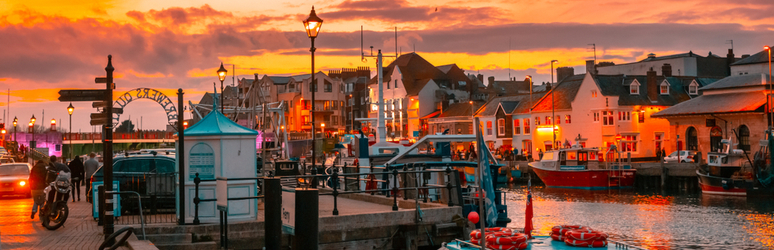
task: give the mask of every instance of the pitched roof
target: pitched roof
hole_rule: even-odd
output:
[[[549,91],[537,102],[533,108],[533,112],[550,111],[553,109],[561,110],[572,109],[571,103],[574,101],[585,75],[584,74],[580,74],[567,77],[560,82],[556,84],[555,88],[554,88]],[[554,98],[551,98],[552,93]],[[553,99],[553,105],[551,101]]]
[[[404,85],[406,88],[407,96],[411,96],[418,95],[418,94],[432,79],[426,78],[428,79],[422,79],[417,81],[413,84],[409,85]]]
[[[421,88],[414,85],[422,85],[423,88],[429,79],[437,80],[448,79],[448,77],[439,69],[434,66],[416,53],[408,53],[400,56],[383,69],[384,73],[383,78],[384,82],[391,82],[391,77],[396,67],[401,71],[403,83],[408,92],[418,93]],[[377,77],[372,78],[369,82],[369,84],[377,84]]]
[[[208,114],[198,122],[184,131],[185,136],[197,136],[220,135],[258,135],[257,131],[246,128],[238,124],[226,117],[216,109]]]
[[[657,76],[656,82],[659,86],[666,80],[670,86],[669,95],[661,95],[659,92],[657,100],[650,100],[647,91],[647,76],[605,75],[595,75],[594,79],[602,95],[607,96],[619,96],[618,104],[623,106],[640,105],[654,105],[671,106],[692,98],[688,94],[688,87],[695,79],[700,88],[718,80],[717,78],[699,78],[687,76],[669,77]],[[630,86],[635,80],[640,84],[639,89],[639,94],[633,96],[630,92]]]
[[[755,54],[745,58],[737,61],[731,64],[733,66],[737,65],[752,64],[764,63],[768,63],[768,51],[763,50]],[[774,56],[771,57],[774,58]]]
[[[454,66],[456,65],[454,64],[449,64],[447,65],[438,66],[435,68],[437,68],[443,72],[444,74],[448,74],[449,70]]]
[[[455,103],[450,105],[444,110],[443,111],[439,117],[452,117],[465,116],[470,117],[472,114],[472,105],[468,102],[462,102],[458,103]]]
[[[493,116],[496,114],[498,107],[502,105],[503,109],[506,114],[513,114],[528,113],[530,105],[530,99],[536,102],[544,95],[545,93],[537,93],[533,94],[531,98],[529,94],[525,94],[506,96],[496,97],[492,98],[476,111],[476,116]]]
[[[519,104],[519,101],[503,101],[500,103],[503,108],[504,112],[507,114],[511,114]]]
[[[721,94],[703,95],[693,99],[675,105],[652,115],[652,117],[661,117],[683,115],[700,115],[707,114],[730,113],[762,111],[766,101],[766,97],[764,93],[759,91],[752,91],[754,92],[735,93]]]
[[[691,51],[690,51],[687,53],[676,54],[663,56],[655,57],[649,57],[642,60],[639,62],[655,61],[669,59],[685,57],[703,57],[696,54],[695,54]]]
[[[529,86],[528,88],[529,82],[527,81],[495,81],[486,88],[490,90],[489,92],[500,96],[511,95],[520,93],[520,91],[524,91],[529,92]]]
[[[737,75],[726,77],[717,81],[713,83],[700,88],[702,90],[710,90],[719,89],[734,88],[754,86],[760,85],[764,85],[768,84],[769,80],[768,74],[749,74],[745,75]]]

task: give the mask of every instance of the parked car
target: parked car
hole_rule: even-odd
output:
[[[696,151],[688,150],[681,150],[680,153],[680,157],[679,162],[684,163],[689,162],[693,162],[696,157]],[[678,151],[675,151],[670,154],[664,158],[664,162],[669,163],[673,163],[678,162],[677,157]]]
[[[143,208],[155,211],[158,209],[175,211],[175,158],[164,154],[138,154],[140,155],[119,156],[115,157],[113,163],[113,180],[118,181],[120,191],[137,191],[142,197]],[[137,197],[133,195],[121,195],[120,201],[121,203],[122,213],[138,211]],[[103,181],[104,175],[103,170],[105,166],[100,166],[96,172],[91,176],[91,182]]]
[[[29,198],[31,195],[28,180],[30,174],[31,166],[26,163],[15,163],[11,164],[4,164],[0,165],[0,196],[5,195],[20,195]]]

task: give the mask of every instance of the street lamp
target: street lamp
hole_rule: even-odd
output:
[[[555,90],[554,81],[554,63],[558,63],[558,60],[551,60],[551,92],[552,112],[552,120],[555,119],[555,113],[554,94]],[[551,125],[552,127],[552,133],[553,137],[552,146],[553,144],[555,149],[556,147],[556,137],[555,128],[554,123],[555,125],[557,121],[553,121]]]
[[[69,125],[68,138],[70,146],[69,148],[70,154],[70,159],[73,159],[73,155],[72,150],[73,152],[72,144],[72,140],[71,136],[72,130],[72,116],[74,109],[74,107],[71,102],[67,108],[67,109],[69,116]]]
[[[33,145],[35,142],[35,136],[34,125],[36,121],[34,114],[33,114],[30,120],[29,126],[31,131],[32,131],[32,139],[29,144],[30,148],[33,149],[37,147],[32,147],[37,145]]]
[[[224,105],[223,100],[224,90],[223,83],[225,79],[227,72],[227,71],[224,67],[222,61],[220,67],[217,72],[218,76],[218,77],[221,83],[220,88],[221,91],[220,95],[220,99],[221,113],[224,113]]]
[[[312,166],[315,167],[316,165],[316,140],[315,115],[314,117],[315,109],[315,93],[317,90],[317,85],[315,81],[314,73],[314,68],[315,60],[314,53],[316,49],[314,46],[314,39],[318,36],[323,20],[317,16],[313,6],[309,16],[304,22],[303,20],[304,27],[306,31],[308,36],[311,40],[311,45],[310,49],[311,55],[311,79],[310,83],[311,91],[311,112],[312,142]]]
[[[17,136],[16,134],[18,121],[17,117],[14,117],[13,123],[14,129],[14,141],[17,141],[18,142]],[[17,146],[18,148],[18,145]]]
[[[348,96],[350,97],[350,101],[349,106],[350,106],[351,114],[350,121],[351,119],[350,133],[355,133],[351,131],[354,131],[354,102],[353,95],[351,94]]]
[[[764,46],[764,50],[768,51],[768,55],[769,73],[769,85],[770,89],[769,90],[769,94],[767,98],[768,109],[767,112],[769,115],[769,119],[770,121],[769,126],[771,127],[774,123],[774,118],[771,114],[772,107],[771,106],[771,101],[770,101],[772,93],[772,77],[771,56],[771,47],[767,45],[768,46]]]

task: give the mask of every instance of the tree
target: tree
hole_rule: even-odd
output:
[[[134,132],[135,128],[135,125],[129,120],[124,120],[115,130],[115,132],[120,133],[130,133]]]

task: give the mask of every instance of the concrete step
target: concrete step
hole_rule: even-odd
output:
[[[175,234],[157,234],[147,235],[147,240],[149,240],[155,244],[160,244],[183,243],[192,243],[192,233],[177,233]]]
[[[218,243],[213,241],[206,242],[188,243],[182,244],[184,243],[166,244],[156,244],[156,247],[161,250],[217,250],[219,247]]]

